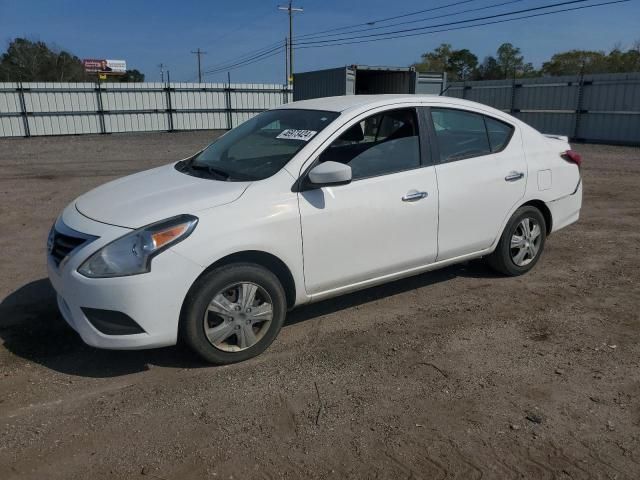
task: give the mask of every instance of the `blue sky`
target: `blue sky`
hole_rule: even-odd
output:
[[[289,29],[286,13],[277,10],[278,0],[245,0],[241,1],[191,0],[112,0],[99,2],[74,0],[0,0],[0,39],[4,51],[9,40],[19,35],[54,43],[82,58],[126,59],[129,67],[141,69],[150,81],[159,80],[159,62],[169,65],[172,81],[193,81],[196,75],[196,60],[190,51],[199,47],[208,52],[203,58],[204,67],[217,64],[278,41],[283,41]],[[373,43],[304,50],[297,51],[294,70],[303,71],[353,64],[405,66],[419,59],[421,53],[432,49],[444,41],[457,48],[468,48],[481,58],[494,52],[499,44],[508,41],[521,48],[526,60],[537,66],[555,52],[574,48],[608,50],[618,42],[625,47],[640,39],[640,0],[634,0],[625,4],[613,5],[516,22]],[[301,34],[397,15],[449,3],[454,0],[410,0],[400,1],[378,0],[357,1],[319,0],[297,0],[295,4],[304,8],[305,12],[295,17],[295,32]],[[284,82],[284,55],[279,55],[230,73],[234,82]],[[554,3],[562,0],[524,0],[515,4],[447,19],[437,19],[437,23]],[[501,0],[474,0],[464,5],[402,19],[408,20],[492,4]],[[226,73],[207,77],[207,81],[221,81],[227,77]]]

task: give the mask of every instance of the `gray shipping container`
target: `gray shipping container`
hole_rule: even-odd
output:
[[[418,73],[411,67],[380,67],[356,65],[294,74],[294,101],[331,96],[361,94],[439,94],[446,86],[446,74],[432,73]]]

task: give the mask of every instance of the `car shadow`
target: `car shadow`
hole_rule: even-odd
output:
[[[184,345],[157,349],[134,351],[117,351],[96,349],[83,343],[78,334],[69,327],[59,313],[56,303],[55,293],[48,279],[44,278],[24,285],[6,297],[0,305],[0,337],[3,347],[14,355],[58,372],[83,377],[100,378],[115,377],[145,371],[154,367],[183,368],[195,368],[207,366]],[[370,302],[439,283],[456,277],[497,278],[496,274],[481,262],[473,261],[381,285],[298,308],[288,314],[285,327]]]

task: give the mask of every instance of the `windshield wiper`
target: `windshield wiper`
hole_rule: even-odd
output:
[[[204,171],[219,179],[224,180],[228,180],[231,176],[223,170],[204,164],[192,162],[187,167],[193,170]]]

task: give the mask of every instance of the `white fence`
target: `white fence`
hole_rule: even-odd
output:
[[[0,137],[132,132],[213,129],[229,129],[260,112],[292,101],[292,90],[288,87],[276,84],[168,83],[9,83],[0,83]]]

